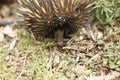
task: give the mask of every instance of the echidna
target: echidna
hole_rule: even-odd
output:
[[[68,35],[76,32],[80,27],[81,23],[85,21],[88,17],[89,14],[91,10],[92,5],[93,5],[95,0],[18,0],[19,6],[19,12],[22,17],[24,17],[25,23],[28,27],[32,31],[35,36],[39,36],[43,38],[47,37],[48,38],[52,37],[57,41],[59,45],[62,45],[63,41],[64,38],[68,37]]]
[[[7,5],[12,4],[17,1],[15,0],[0,0],[0,6],[2,5],[6,5],[5,4]]]

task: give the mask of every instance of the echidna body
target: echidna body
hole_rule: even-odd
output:
[[[7,5],[12,4],[17,1],[15,0],[0,0],[0,5],[5,5],[6,4]]]
[[[94,1],[95,0],[18,0],[20,13],[20,16],[24,17],[25,23],[28,27],[32,31],[35,36],[39,36],[43,38],[46,37],[53,37],[57,41],[59,45],[61,45],[63,41],[63,38],[67,37],[69,34],[74,33],[77,31],[83,21],[88,18],[88,14],[89,14],[91,10],[91,6],[93,5]]]

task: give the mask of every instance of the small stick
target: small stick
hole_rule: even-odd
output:
[[[10,24],[18,20],[16,17],[9,17],[11,18],[0,19],[0,26],[2,26]]]

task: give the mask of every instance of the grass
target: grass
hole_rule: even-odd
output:
[[[82,80],[86,79],[85,76],[88,77],[91,75],[94,76],[100,75],[102,72],[105,73],[109,73],[109,70],[111,70],[119,72],[120,70],[120,61],[119,54],[120,48],[119,50],[120,45],[120,41],[116,42],[118,43],[111,42],[104,44],[102,45],[104,45],[103,49],[99,50],[88,51],[88,53],[81,52],[78,50],[66,49],[62,51],[63,50],[56,49],[58,48],[54,46],[54,47],[50,45],[54,45],[54,42],[50,42],[46,43],[44,42],[40,42],[34,41],[34,40],[31,36],[30,38],[30,34],[23,29],[17,29],[18,31],[18,36],[17,41],[14,48],[10,51],[8,50],[9,46],[9,44],[4,45],[1,50],[0,53],[0,76],[1,80],[28,80],[26,79],[33,80],[74,80],[78,78],[80,78],[80,80]],[[77,47],[79,47],[78,43],[77,45],[76,43]],[[74,42],[73,40],[72,44]],[[68,45],[71,46],[71,45],[73,44]],[[24,33],[25,31],[25,35]]]
[[[102,24],[103,25],[108,24],[112,25],[117,24],[115,23],[120,21],[120,0],[98,0],[98,1],[95,6],[93,12],[93,17],[97,22],[98,23]]]

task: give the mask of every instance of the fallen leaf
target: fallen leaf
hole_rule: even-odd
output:
[[[12,38],[16,37],[16,33],[14,29],[13,31],[13,28],[11,26],[7,25],[3,30],[2,32],[8,36]]]
[[[101,39],[103,37],[103,33],[99,31],[98,31],[97,35],[98,33],[97,39]]]
[[[4,40],[4,35],[0,30],[0,42],[3,42]]]
[[[9,51],[13,50],[16,43],[16,40],[13,40],[10,45],[8,49]]]
[[[57,54],[54,59],[55,64],[56,63],[60,63],[60,58]]]

